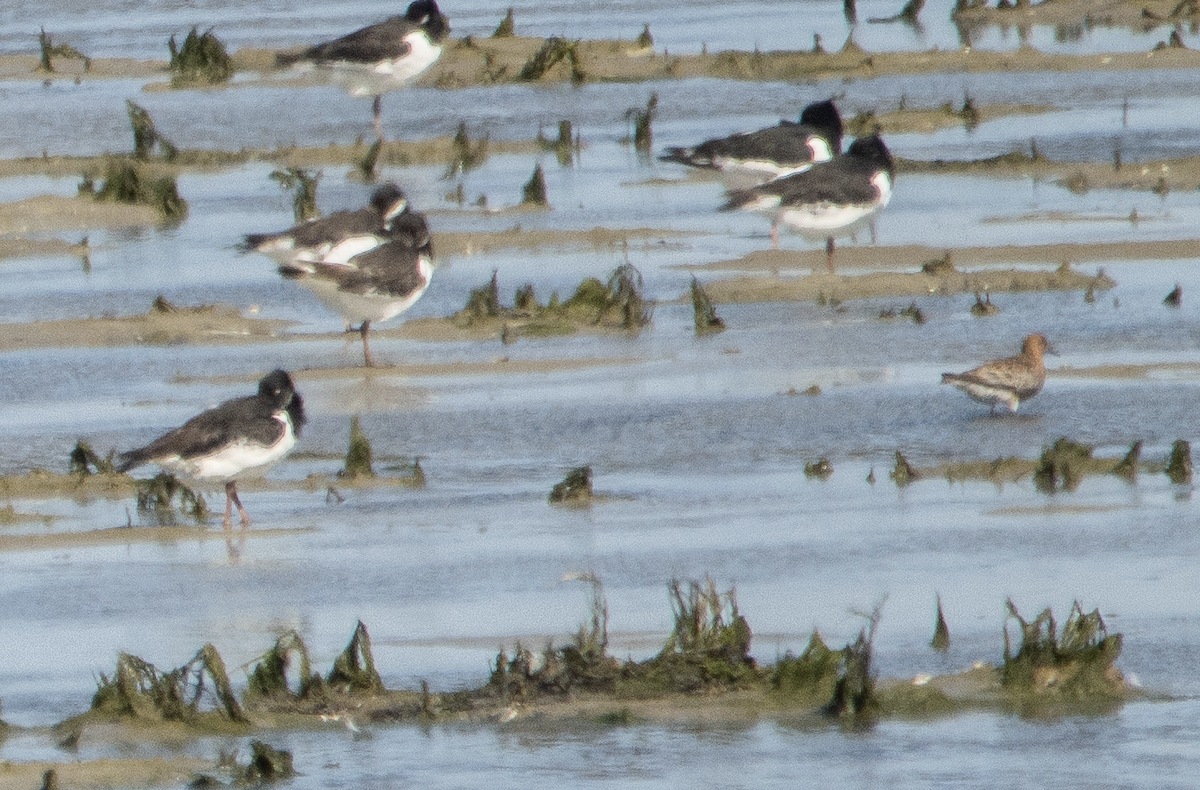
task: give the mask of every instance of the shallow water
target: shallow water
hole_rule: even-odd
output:
[[[898,448],[916,465],[1035,454],[1062,435],[1116,459],[1138,438],[1152,461],[1190,433],[1200,374],[1188,368],[1132,379],[1051,377],[1044,392],[1015,415],[995,416],[939,382],[939,374],[1015,352],[1024,333],[1044,331],[1059,350],[1050,367],[1200,362],[1196,261],[1097,261],[1118,283],[1089,306],[1078,292],[999,295],[1000,316],[973,319],[968,297],[918,299],[928,324],[878,320],[879,311],[910,300],[854,300],[841,312],[809,303],[718,306],[729,332],[695,339],[683,266],[735,258],[769,245],[763,217],[717,214],[723,186],[633,154],[623,111],[661,94],[655,148],[775,122],[816,97],[835,95],[845,111],[954,102],[1052,104],[1056,111],[931,134],[888,137],[894,153],[911,158],[976,158],[1037,144],[1050,157],[1109,162],[1115,144],[1128,162],[1195,152],[1193,72],[1132,74],[941,75],[799,85],[694,81],[637,85],[400,92],[384,101],[389,133],[409,139],[451,133],[460,119],[498,139],[523,139],[570,117],[587,145],[573,168],[544,159],[552,212],[486,213],[448,203],[440,166],[389,169],[438,230],[648,227],[686,234],[612,249],[510,250],[444,259],[427,294],[407,317],[448,315],[497,269],[504,299],[526,281],[544,298],[631,260],[657,304],[653,328],[636,337],[586,336],[487,344],[375,340],[378,358],[406,362],[595,358],[622,363],[537,375],[369,376],[300,381],[311,419],[298,457],[271,472],[279,480],[337,471],[351,414],[359,414],[383,467],[422,458],[428,487],[342,491],[345,503],[328,505],[325,492],[246,492],[255,523],[245,543],[228,545],[216,528],[191,539],[0,554],[0,692],[6,722],[37,729],[82,711],[120,649],[173,668],[211,640],[235,675],[290,627],[304,634],[317,667],[327,668],[362,618],[386,685],[450,690],[482,684],[498,646],[560,644],[587,617],[591,591],[563,575],[594,570],[606,583],[613,655],[643,658],[656,652],[672,622],[665,582],[708,575],[736,589],[762,662],[803,647],[814,626],[834,645],[856,636],[864,610],[887,598],[875,647],[883,676],[953,671],[1002,657],[1003,600],[1010,595],[1026,616],[1051,605],[1061,618],[1076,597],[1126,636],[1121,666],[1165,701],[1131,703],[1113,715],[1036,722],[988,712],[929,722],[886,721],[865,734],[785,721],[615,728],[537,724],[374,728],[360,739],[338,726],[270,735],[274,744],[295,750],[300,787],[599,785],[764,787],[794,784],[796,776],[849,787],[1187,786],[1196,757],[1197,523],[1192,491],[1157,476],[1087,479],[1077,492],[1049,497],[1021,484],[920,482],[900,491],[886,477]],[[280,281],[270,261],[235,252],[241,234],[290,225],[290,205],[262,164],[179,179],[192,212],[179,227],[92,232],[89,268],[73,257],[4,261],[0,268],[0,319],[15,321],[143,312],[158,293],[182,305],[220,302],[299,322],[300,339],[264,346],[11,351],[0,360],[0,470],[59,469],[80,437],[104,452],[146,441],[212,403],[245,393],[249,383],[214,383],[214,377],[357,363],[358,341],[324,336],[341,325],[307,293]],[[124,99],[137,99],[178,146],[222,148],[351,141],[369,132],[369,106],[330,89],[287,90],[267,84],[214,92],[142,93],[140,81],[0,84],[10,114],[0,127],[2,157],[128,149]],[[1032,180],[907,175],[874,230],[878,243],[950,246],[1191,239],[1200,220],[1200,193],[1072,192]],[[670,49],[804,46],[780,39],[782,2],[737,7],[746,24],[726,25],[727,5],[666,2],[597,12],[572,3],[516,9],[533,31],[635,36],[644,21]],[[29,50],[22,35],[42,24],[87,51],[155,55],[165,36],[189,26],[196,6],[103,4],[11,7],[0,13],[0,51]],[[210,4],[201,11],[233,45],[291,45],[343,29],[343,13],[333,4]],[[51,521],[0,528],[7,533],[81,531],[126,525],[132,501],[14,501],[13,507]],[[463,179],[466,193],[499,208],[515,204],[535,158],[496,155]],[[860,26],[859,42],[868,49],[955,45],[932,4],[923,41],[901,27]],[[591,464],[602,500],[586,510],[549,508],[545,495],[570,467]],[[363,204],[370,188],[326,167],[319,200],[326,211]],[[42,729],[0,742],[0,760],[65,759]],[[75,192],[75,179],[0,179],[1,199]],[[457,32],[488,33],[503,9],[447,6]],[[945,657],[928,651],[936,592],[942,593],[954,643]],[[838,3],[804,6],[828,44],[846,32]],[[1141,37],[1094,30],[1069,47],[1142,48]],[[824,455],[836,468],[828,482],[805,479],[803,465]],[[241,742],[216,739],[185,747],[204,759]],[[84,738],[79,758],[129,754]],[[1176,282],[1185,288],[1183,308],[1169,311],[1160,301]],[[784,236],[785,248],[811,249],[801,238]],[[788,396],[817,383],[819,397]],[[864,1],[863,16],[890,10]]]

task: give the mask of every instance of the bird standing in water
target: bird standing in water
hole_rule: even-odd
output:
[[[416,0],[408,6],[405,15],[391,17],[383,22],[365,27],[339,38],[313,46],[298,54],[279,54],[276,63],[281,66],[310,63],[353,96],[373,96],[374,125],[379,142],[383,142],[381,111],[382,94],[401,88],[419,76],[437,60],[450,31],[448,18],[441,13],[435,0]]]
[[[1041,334],[1031,334],[1024,339],[1022,350],[1020,355],[990,361],[974,369],[961,373],[943,373],[942,383],[952,384],[978,402],[990,405],[993,413],[997,404],[1005,404],[1011,412],[1016,412],[1020,404],[1038,394],[1043,387],[1046,375],[1044,364],[1044,355],[1049,347],[1047,339]]]
[[[226,528],[232,525],[232,509],[236,505],[243,527],[249,526],[250,519],[239,498],[236,486],[237,477],[262,474],[292,450],[306,421],[302,399],[288,373],[277,369],[260,380],[257,395],[227,401],[200,414],[146,446],[119,455],[118,471],[123,473],[148,462],[153,462],[169,473],[191,480],[224,480],[227,499],[223,523]]]

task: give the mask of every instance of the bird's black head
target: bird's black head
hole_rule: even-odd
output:
[[[259,383],[258,396],[270,403],[273,412],[283,410],[288,412],[295,434],[299,436],[301,428],[307,420],[303,407],[303,401],[299,393],[295,391],[294,383],[287,372],[277,369],[265,376]]]
[[[372,194],[369,205],[382,216],[386,216],[398,214],[407,208],[407,197],[401,188],[393,182],[388,182],[376,188]]]
[[[448,18],[440,12],[435,0],[416,0],[408,6],[405,17],[408,21],[423,27],[431,40],[438,43],[449,35],[450,30]]]
[[[836,155],[841,152],[843,132],[843,125],[840,114],[832,100],[827,100],[810,104],[804,108],[799,119],[801,124],[808,126],[823,133],[826,139],[830,144],[831,151]]]
[[[847,156],[851,156],[870,163],[891,173],[893,169],[893,160],[889,150],[881,138],[876,135],[858,138],[848,147]]]

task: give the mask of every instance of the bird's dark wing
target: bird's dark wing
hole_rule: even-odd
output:
[[[273,233],[247,235],[241,248],[245,251],[255,251],[263,244],[283,238],[292,238],[296,248],[317,247],[326,244],[334,244],[349,236],[366,235],[379,231],[380,218],[377,212],[369,208],[352,211],[339,211],[322,218],[309,221],[284,231]]]
[[[703,157],[711,161],[721,158],[731,158],[741,160],[759,159],[781,163],[801,163],[811,161],[812,157],[807,141],[810,130],[806,127],[798,126],[777,126],[752,132],[736,134],[726,138],[707,141],[696,148],[697,157]]]
[[[350,265],[340,265],[319,263],[315,264],[316,276],[326,278],[336,282],[339,290],[350,293],[361,294],[374,293],[397,297],[406,296],[424,287],[427,283],[418,266],[420,252],[401,241],[392,241],[356,256],[351,260]]]
[[[395,59],[408,54],[412,47],[402,39],[405,35],[420,28],[401,17],[393,17],[383,22],[363,28],[340,38],[313,46],[304,53],[305,58],[319,62],[340,61],[359,63],[372,63],[387,59]]]
[[[206,455],[243,439],[266,446],[272,445],[280,439],[285,429],[284,425],[272,417],[271,407],[256,395],[229,401],[200,414],[146,446],[121,454],[118,470],[123,472],[150,461],[177,456],[185,459]]]
[[[824,203],[839,205],[859,205],[871,203],[879,198],[878,191],[871,181],[871,169],[849,158],[840,158],[827,163],[820,163],[807,171],[771,181],[754,189],[762,194],[774,194],[780,196],[784,205],[798,205]]]

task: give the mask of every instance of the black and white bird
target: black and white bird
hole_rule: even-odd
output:
[[[376,245],[392,234],[398,219],[402,226],[406,220],[399,219],[408,211],[408,198],[396,183],[390,182],[375,188],[367,207],[353,211],[339,211],[324,217],[312,220],[279,232],[246,235],[240,247],[241,251],[262,253],[273,258],[282,264],[318,261],[352,238],[361,240],[353,243],[361,245],[364,238],[377,238]]]
[[[760,180],[778,178],[807,170],[816,163],[828,161],[841,153],[843,126],[839,113],[833,102],[828,100],[811,104],[804,108],[797,122],[782,120],[779,125],[751,132],[738,133],[727,137],[708,140],[693,147],[671,147],[660,159],[700,168],[714,169],[726,173],[747,173]]]
[[[346,236],[319,255],[298,257],[280,265],[279,274],[308,289],[331,310],[341,315],[348,324],[358,321],[366,367],[374,366],[369,346],[368,334],[372,324],[388,320],[406,311],[422,296],[429,284],[433,271],[433,247],[430,232],[422,214],[410,210],[406,203],[404,210],[387,221],[386,228]]]
[[[226,495],[224,526],[232,526],[232,507],[236,505],[243,527],[251,523],[238,495],[235,481],[240,477],[261,475],[293,449],[306,421],[302,399],[288,373],[277,369],[261,379],[256,395],[227,401],[200,414],[146,446],[123,453],[119,457],[118,471],[123,473],[148,462],[153,462],[169,473],[191,480],[224,480]]]
[[[437,60],[450,31],[449,20],[439,9],[436,0],[416,0],[408,6],[405,15],[391,17],[380,23],[368,26],[336,39],[315,45],[297,54],[281,54],[276,57],[279,66],[289,66],[300,63],[311,64],[352,95],[374,97],[374,122],[378,138],[382,143],[381,94],[401,88],[419,76]]]
[[[807,238],[826,241],[827,265],[833,270],[835,237],[852,235],[870,223],[876,214],[889,203],[893,189],[894,167],[889,150],[878,135],[856,139],[844,154],[803,172],[777,179],[749,189],[732,191],[722,210],[743,210],[773,213],[771,233],[773,249],[778,247],[778,225],[785,224]]]

